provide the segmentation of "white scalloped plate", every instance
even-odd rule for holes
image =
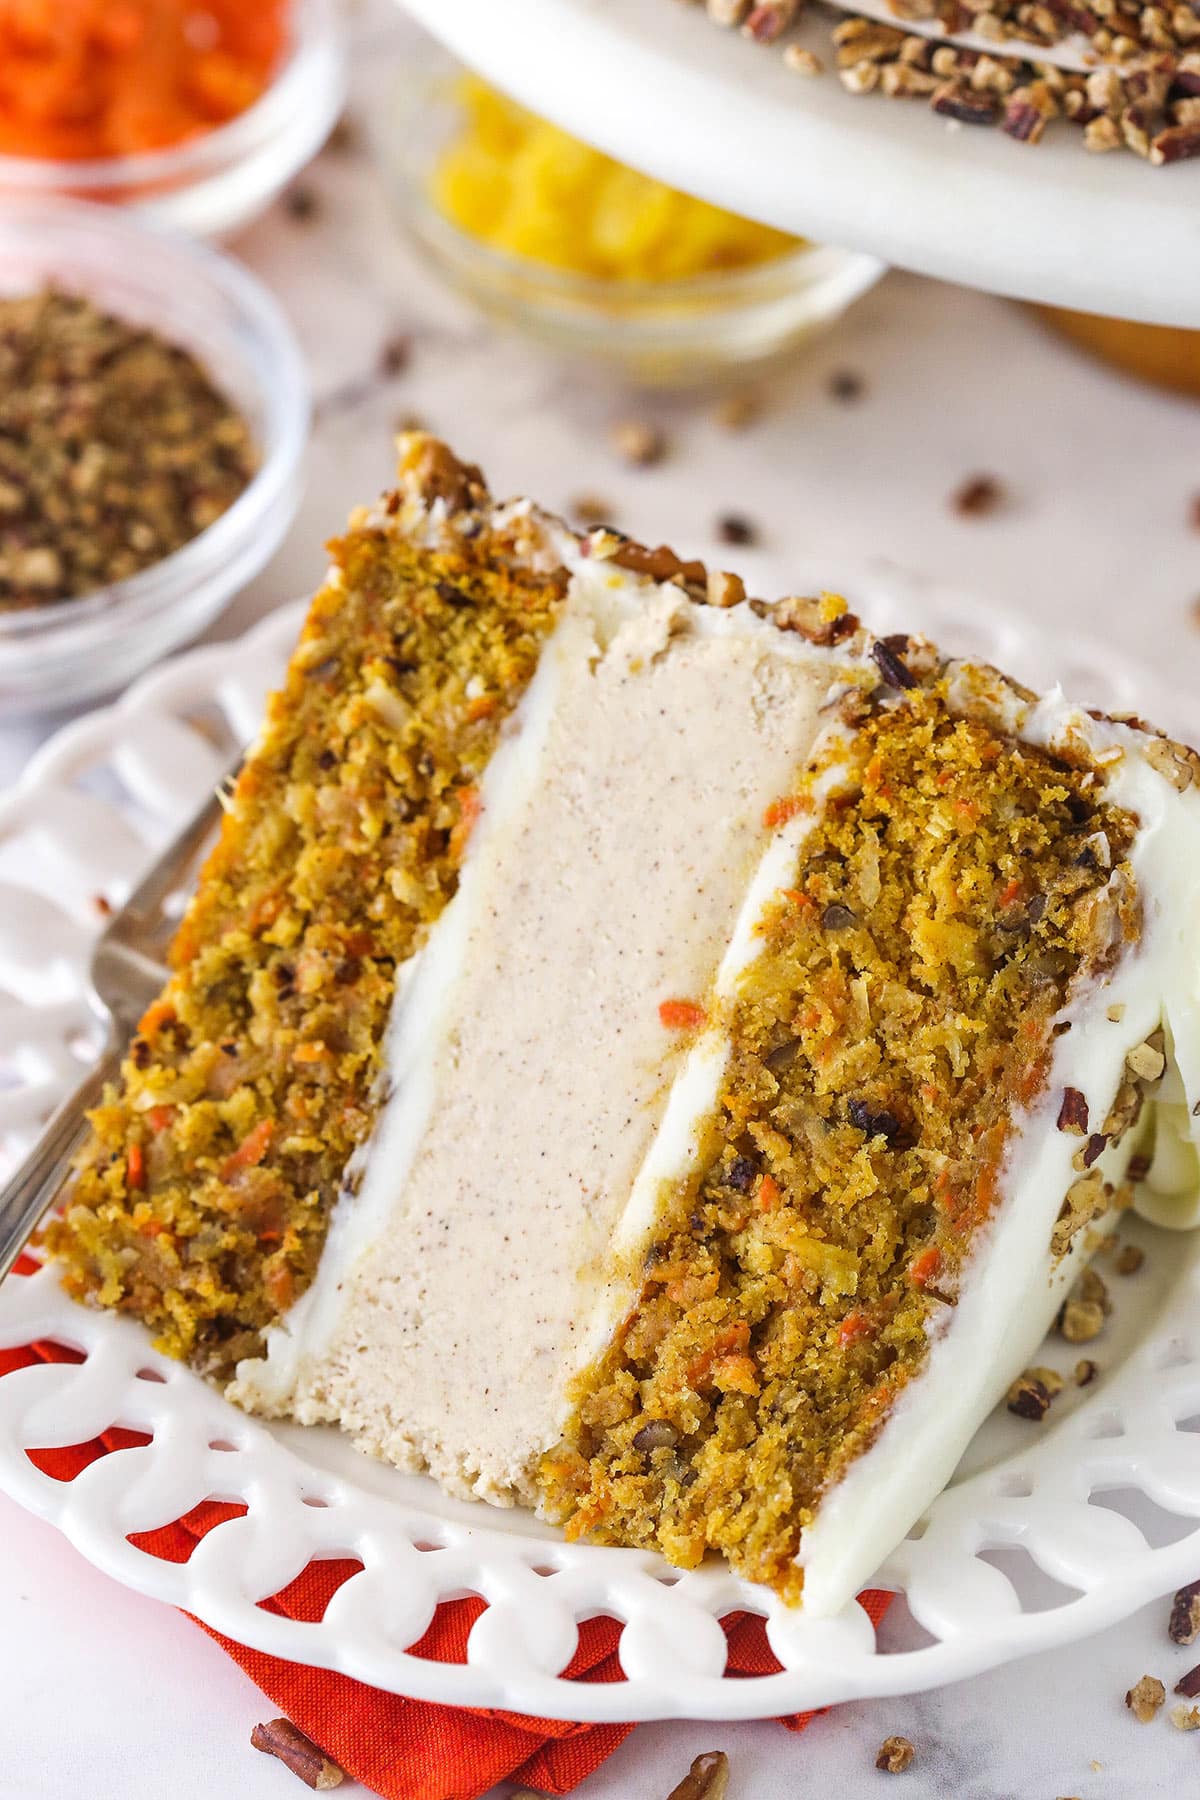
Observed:
[[[832,73],[807,81],[788,70],[779,53],[712,25],[699,5],[660,0],[400,0],[407,10],[455,54],[530,107],[622,160],[710,201],[792,232],[871,253],[899,266],[998,293],[1167,325],[1200,327],[1200,161],[1157,170],[1133,154],[1089,155],[1075,127],[1058,126],[1037,146],[1018,144],[998,130],[959,126],[922,104],[851,96]],[[829,64],[829,20],[811,14],[800,37]]]
[[[682,1576],[649,1554],[567,1543],[528,1515],[449,1500],[427,1481],[364,1460],[337,1435],[247,1419],[189,1371],[153,1353],[133,1322],[73,1306],[46,1270],[0,1287],[0,1349],[50,1338],[83,1353],[79,1364],[41,1364],[0,1378],[0,1489],[59,1527],[86,1558],[127,1585],[182,1607],[235,1640],[414,1697],[572,1719],[745,1718],[930,1687],[1097,1630],[1200,1573],[1200,1263],[1194,1243],[1133,1226],[1149,1257],[1141,1275],[1113,1283],[1120,1303],[1097,1352],[1107,1372],[1091,1388],[1064,1392],[1045,1431],[998,1413],[977,1436],[957,1478],[880,1573],[877,1584],[904,1592],[877,1637],[860,1605],[829,1621],[808,1620],[713,1564]],[[232,744],[247,740],[297,629],[300,608],[288,607],[237,643],[194,650],[142,680],[117,704],[68,726],[40,751],[0,805],[0,1123],[14,1155],[74,1076],[91,1040],[80,978],[103,898],[119,903],[150,854],[220,775]],[[1106,707],[1140,706],[1177,726],[1181,709],[1147,676],[1107,671],[1103,652],[1075,642],[1055,646],[952,595],[908,588],[898,579],[844,584],[876,629],[922,626],[1042,684],[1069,671],[1073,690]],[[316,1624],[268,1613],[259,1605],[318,1558],[360,1560]],[[246,1515],[215,1526],[184,1565],[161,1561],[128,1539],[174,1521],[205,1499],[242,1502]],[[624,1682],[590,1684],[562,1678],[584,1618],[618,1619]],[[410,1654],[440,1603],[470,1594],[486,1600],[461,1665]],[[149,1435],[149,1444],[104,1456],[68,1483],[43,1475],[25,1452],[88,1441],[113,1424]],[[730,1677],[719,1619],[734,1610],[762,1614],[780,1673]],[[1045,1360],[1064,1362],[1062,1343],[1047,1346]]]

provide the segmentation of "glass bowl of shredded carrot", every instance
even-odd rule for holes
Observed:
[[[379,152],[410,236],[443,276],[492,317],[535,336],[544,346],[602,363],[628,380],[657,385],[679,385],[728,376],[779,357],[825,327],[879,278],[884,267],[874,258],[794,238],[663,185],[580,142],[430,51],[429,63],[377,98],[370,109]]]
[[[236,230],[262,211],[318,149],[341,112],[346,74],[333,0],[0,0],[0,194],[59,195],[131,205],[194,235],[215,236]]]

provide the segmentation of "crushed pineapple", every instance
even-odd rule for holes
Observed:
[[[460,229],[495,248],[523,258],[589,276],[636,281],[665,281],[766,262],[800,246],[801,241],[683,194],[618,163],[530,113],[470,75],[455,90],[462,109],[462,127],[442,153],[433,174],[432,188],[435,204]]]

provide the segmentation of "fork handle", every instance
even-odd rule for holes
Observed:
[[[123,1047],[116,1033],[111,1033],[98,1062],[53,1113],[39,1140],[0,1193],[0,1282],[7,1276],[42,1218],[59,1193],[71,1160],[87,1138],[87,1113],[101,1098],[105,1085],[118,1073]]]

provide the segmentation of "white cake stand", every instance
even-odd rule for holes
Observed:
[[[1154,169],[1131,154],[1087,154],[1075,127],[1060,127],[1036,147],[1018,144],[997,130],[958,126],[934,114],[921,102],[851,97],[832,74],[809,80],[786,69],[779,55],[712,25],[700,7],[658,0],[400,0],[451,51],[527,105],[617,157],[672,184],[781,228],[876,254],[893,264],[1010,296],[1162,324],[1200,328],[1200,162]],[[808,28],[814,49],[827,31],[819,22]]]

